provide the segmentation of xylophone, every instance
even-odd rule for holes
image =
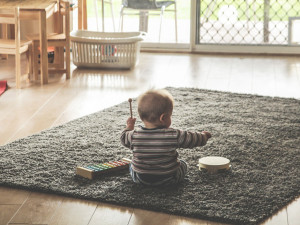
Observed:
[[[120,159],[122,160],[110,162],[92,165],[87,166],[83,167],[77,167],[76,170],[76,174],[83,177],[90,179],[93,179],[98,176],[102,174],[111,172],[116,171],[123,170],[129,168],[129,165],[131,161],[132,160],[125,158]]]

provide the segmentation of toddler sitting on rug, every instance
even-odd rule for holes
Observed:
[[[135,129],[135,124],[136,118],[128,118],[126,127],[121,135],[121,143],[126,147],[130,148],[133,152],[133,158],[129,168],[133,181],[140,184],[155,186],[160,185],[174,184],[182,182],[187,172],[187,165],[185,161],[178,159],[178,155],[177,148],[193,148],[197,146],[204,146],[211,137],[210,133],[205,131],[201,132],[193,132],[170,128],[173,108],[173,98],[169,92],[165,90],[150,90],[138,97],[138,112],[141,119],[145,125]]]

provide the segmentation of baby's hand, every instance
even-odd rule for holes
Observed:
[[[127,120],[127,121],[126,125],[127,123],[126,129],[133,130],[134,128],[135,123],[136,119],[136,118],[129,117]]]
[[[205,131],[201,132],[206,135],[207,139],[211,138],[212,136],[210,132]]]

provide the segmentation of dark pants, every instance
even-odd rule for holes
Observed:
[[[182,160],[180,160],[180,167],[176,170],[174,174],[166,175],[162,176],[158,175],[149,175],[139,174],[132,170],[131,163],[129,166],[129,170],[132,178],[135,183],[142,184],[150,186],[166,185],[175,184],[182,182],[184,178],[188,171],[186,162]]]

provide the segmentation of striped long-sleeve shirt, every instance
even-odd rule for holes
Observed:
[[[126,147],[130,148],[133,152],[133,157],[131,165],[133,170],[138,173],[141,174],[166,175],[174,173],[180,165],[178,158],[177,148],[193,148],[197,146],[202,146],[206,144],[208,138],[205,134],[198,132],[193,132],[170,128],[158,129],[148,129],[141,127],[131,131],[125,129],[121,135],[121,143]]]

